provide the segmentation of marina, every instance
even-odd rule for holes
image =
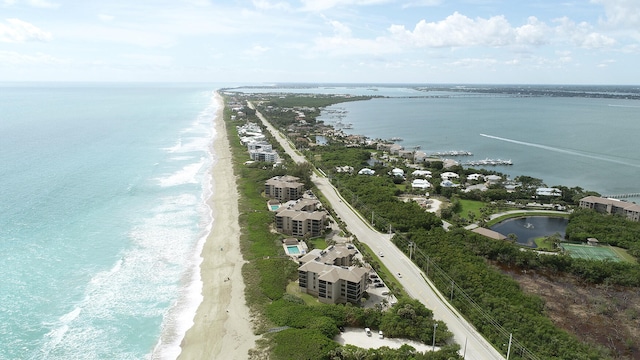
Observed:
[[[475,160],[469,161],[462,163],[462,165],[467,166],[509,166],[514,164],[511,160],[492,159],[486,158],[488,159],[479,160]]]
[[[432,157],[455,156],[473,156],[473,153],[469,151],[465,151],[451,150],[453,151],[435,152],[428,155]]]

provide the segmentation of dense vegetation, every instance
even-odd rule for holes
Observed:
[[[307,185],[311,186],[310,178],[311,168],[309,164],[298,165],[288,162],[281,166],[274,167],[270,164],[258,162],[242,166],[248,159],[246,148],[240,144],[235,127],[243,124],[245,120],[231,121],[231,111],[225,107],[224,117],[234,159],[234,165],[240,197],[240,224],[242,229],[241,244],[243,255],[248,262],[243,268],[243,274],[247,284],[246,293],[248,303],[256,317],[256,331],[264,336],[259,342],[260,349],[252,351],[252,358],[263,358],[266,351],[268,359],[362,359],[362,354],[366,354],[366,359],[397,359],[410,354],[416,359],[457,359],[458,345],[446,345],[452,335],[444,323],[439,323],[436,335],[436,344],[442,347],[440,351],[424,355],[407,346],[397,349],[386,348],[369,350],[359,349],[352,346],[341,347],[332,340],[339,331],[338,326],[368,327],[385,331],[387,336],[406,337],[431,343],[433,334],[432,330],[434,322],[431,311],[418,302],[402,299],[389,311],[383,312],[381,308],[366,309],[351,305],[308,305],[299,297],[287,293],[287,284],[297,279],[297,264],[285,256],[281,244],[281,236],[270,231],[270,226],[273,222],[273,213],[269,212],[265,204],[266,200],[262,195],[264,188],[264,181],[274,176],[287,174],[300,177]],[[269,142],[276,147],[278,143],[264,130]],[[247,112],[249,118],[258,123],[252,112]]]
[[[581,209],[576,211],[571,215],[569,224],[566,230],[567,238],[571,241],[583,241],[590,236],[596,238],[602,243],[617,246],[628,249],[628,253],[640,259],[640,223],[636,222],[632,222],[621,216],[611,215],[604,215],[588,209]]]
[[[640,269],[638,265],[576,259],[563,255],[541,255],[532,251],[524,251],[512,242],[492,240],[456,227],[447,233],[440,227],[441,221],[433,215],[425,212],[414,203],[398,201],[397,196],[407,189],[388,175],[392,164],[377,163],[371,167],[376,170],[376,176],[367,177],[334,172],[336,166],[352,166],[356,171],[367,164],[372,150],[361,148],[346,148],[336,144],[308,152],[307,156],[330,176],[343,195],[367,218],[375,216],[375,227],[386,232],[390,226],[398,233],[394,240],[398,247],[406,251],[410,242],[416,245],[416,261],[444,294],[450,294],[453,304],[500,350],[511,332],[515,336],[512,358],[601,359],[611,358],[606,349],[581,343],[575,337],[555,327],[546,315],[544,302],[539,297],[524,295],[516,282],[501,272],[499,267],[523,270],[534,270],[552,277],[556,274],[572,274],[585,283],[632,286],[640,286]],[[596,237],[603,242],[627,248],[638,257],[638,228],[623,219],[613,219],[591,212],[577,211],[570,221],[569,238],[583,240],[587,237]],[[304,336],[315,336],[334,328],[336,324],[364,324],[373,328],[386,328],[381,315],[366,312],[359,321],[350,306],[336,306],[347,313],[344,318],[325,315],[316,328],[297,327],[275,315],[275,309],[268,308],[272,324],[293,327],[285,331],[304,331]],[[522,187],[513,193],[497,187],[481,193],[456,194],[455,190],[436,187],[435,192],[455,200],[455,196],[486,202],[499,200],[530,201],[532,189],[540,184],[538,179],[520,177]],[[335,359],[383,359],[398,358],[411,352],[395,352],[392,356],[381,349],[368,351],[347,346],[337,347],[331,343],[323,344],[320,352],[327,351]],[[579,188],[560,187],[563,192],[562,202],[568,205],[575,204],[580,197],[595,194]],[[275,307],[288,303],[297,303],[296,299],[285,299],[282,291],[280,298],[271,298]],[[434,178],[442,170],[441,163],[433,163]],[[285,351],[281,358],[290,358]],[[442,356],[437,353],[423,356]],[[418,359],[419,355],[405,355]]]

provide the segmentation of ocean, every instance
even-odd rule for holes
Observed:
[[[100,84],[0,83],[0,274],[0,359],[173,359],[201,301],[200,250],[214,220],[206,200],[211,196],[211,167],[217,161],[211,145],[217,135],[212,127],[217,107],[212,91],[220,86],[180,84]],[[637,177],[640,167],[640,156],[635,146],[640,134],[640,101],[617,98],[557,97],[528,97],[442,90],[425,93],[406,86],[389,87],[367,86],[333,87],[314,86],[306,88],[246,88],[246,92],[346,93],[388,97],[333,105],[320,116],[329,124],[339,121],[353,127],[344,131],[374,138],[401,137],[404,147],[420,146],[423,152],[467,150],[475,155],[460,160],[492,158],[511,159],[515,165],[488,167],[512,176],[527,175],[543,179],[549,185],[577,186],[607,194],[640,193]]]
[[[215,87],[199,85],[155,84],[102,84],[2,83],[0,89],[0,249],[2,282],[0,286],[0,359],[173,359],[180,352],[179,346],[201,300],[200,251],[214,219],[206,201],[211,194],[211,166],[217,160],[212,148],[214,114],[218,105],[212,100]]]

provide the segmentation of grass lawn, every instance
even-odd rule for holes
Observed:
[[[473,213],[475,219],[481,219],[481,214],[480,209],[487,204],[481,201],[473,200],[460,199],[461,209],[460,216],[468,219],[469,213]]]
[[[316,249],[324,249],[328,247],[325,238],[321,237],[317,238],[314,238],[306,241],[311,249],[311,247],[312,247]]]
[[[556,251],[558,250],[554,248],[554,244],[550,237],[539,237],[535,239],[534,240],[534,241],[537,247],[536,250],[552,251]]]
[[[317,306],[321,305],[317,298],[311,295],[301,292],[297,281],[292,281],[287,285],[286,292],[291,295],[298,297],[304,300],[305,304],[311,306]]]
[[[638,260],[627,252],[627,250],[622,248],[611,246],[608,247],[626,262],[636,264],[638,263]]]

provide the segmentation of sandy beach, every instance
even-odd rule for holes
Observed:
[[[194,324],[187,332],[181,346],[182,350],[178,358],[183,360],[192,359],[247,359],[249,350],[255,346],[257,336],[253,334],[249,309],[246,305],[243,279],[241,269],[244,263],[239,246],[240,230],[238,220],[238,196],[234,173],[232,168],[231,153],[223,119],[223,102],[221,96],[216,93],[219,105],[215,123],[216,137],[214,143],[214,151],[217,161],[212,169],[214,190],[210,202],[213,209],[214,222],[211,233],[207,239],[202,251],[201,275],[203,283],[203,300],[197,310],[194,320]]]

